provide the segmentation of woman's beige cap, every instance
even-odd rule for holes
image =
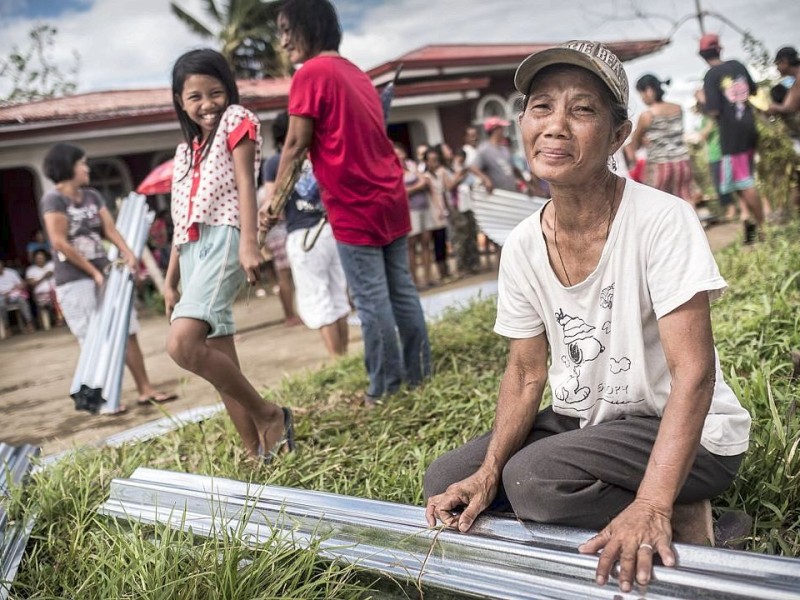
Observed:
[[[527,96],[531,83],[535,75],[542,69],[548,66],[558,64],[567,64],[582,67],[598,75],[607,86],[618,101],[627,106],[629,97],[629,86],[627,77],[621,62],[616,55],[599,42],[580,40],[572,40],[559,46],[532,54],[522,61],[517,69],[514,79],[516,89]]]

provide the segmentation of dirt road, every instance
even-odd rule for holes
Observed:
[[[136,391],[131,378],[127,372],[123,384],[123,400],[130,408],[127,414],[119,416],[92,415],[76,411],[68,393],[79,352],[78,344],[65,328],[27,335],[16,335],[0,342],[0,440],[10,444],[32,443],[42,446],[44,456],[78,445],[99,441],[119,432],[164,416],[156,406],[136,406]],[[278,298],[272,295],[237,303],[235,314],[238,329],[237,346],[243,370],[257,389],[273,386],[286,374],[319,367],[328,359],[318,333],[302,327],[284,327]],[[140,340],[150,378],[158,387],[178,391],[180,399],[163,406],[171,415],[192,408],[218,403],[219,399],[212,387],[200,378],[182,370],[173,363],[165,351],[166,320],[158,315],[142,318]],[[708,229],[709,241],[714,251],[734,241],[739,234],[739,225],[727,224]],[[351,327],[351,352],[360,352],[362,348],[359,328]],[[464,279],[447,287],[464,286],[492,277],[485,275]],[[436,294],[446,288],[435,288],[424,295]]]
[[[79,354],[79,346],[66,328],[27,335],[16,335],[0,342],[0,440],[11,444],[30,443],[41,445],[45,455],[64,450],[72,445],[100,440],[125,429],[164,416],[156,406],[136,406],[137,392],[127,371],[123,383],[122,402],[130,408],[126,414],[118,416],[97,415],[76,411],[68,393]],[[268,296],[237,303],[235,310],[238,329],[237,346],[243,369],[257,389],[273,386],[286,374],[320,366],[328,358],[318,334],[303,327],[285,327],[282,323],[282,313],[276,296]],[[216,403],[220,400],[212,387],[200,378],[180,369],[166,353],[165,340],[167,329],[166,319],[156,315],[142,317],[139,337],[150,379],[159,388],[178,392],[180,399],[161,406],[172,415],[190,408]],[[360,333],[358,328],[350,328],[354,351],[360,351]]]

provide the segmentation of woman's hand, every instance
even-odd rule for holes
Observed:
[[[595,554],[602,549],[596,572],[596,580],[599,585],[605,585],[615,563],[619,560],[619,585],[622,592],[630,592],[634,581],[640,585],[647,585],[651,578],[654,553],[659,554],[664,565],[670,567],[675,566],[675,557],[671,545],[672,535],[671,514],[641,500],[635,500],[597,535],[579,547],[579,552],[587,554]]]
[[[253,285],[260,279],[260,272],[261,254],[256,243],[245,243],[240,246],[239,255],[240,262],[246,276],[248,284]]]
[[[165,311],[168,320],[170,320],[175,307],[180,299],[180,294],[175,286],[165,285],[164,291]]]
[[[104,275],[101,271],[96,269],[93,274],[92,277],[97,287],[99,288],[103,286],[105,279]]]
[[[126,252],[123,256],[123,260],[133,274],[136,274],[138,269],[138,262],[136,258],[132,252]]]
[[[429,498],[426,507],[426,519],[430,527],[435,527],[437,519],[450,528],[465,532],[471,527],[474,521],[490,504],[495,497],[499,486],[498,478],[484,473],[480,470],[471,476],[448,487],[444,493]],[[458,515],[450,511],[463,507],[463,511]]]

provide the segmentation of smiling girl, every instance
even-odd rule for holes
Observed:
[[[219,392],[249,455],[269,459],[281,449],[293,450],[292,411],[263,400],[241,372],[234,343],[233,301],[245,280],[252,286],[258,279],[260,255],[257,244],[256,217],[255,169],[260,159],[260,123],[255,115],[238,104],[239,96],[233,74],[223,56],[214,50],[202,49],[188,52],[175,61],[172,79],[173,102],[185,140],[176,150],[172,189],[172,217],[175,228],[165,288],[166,312],[171,321],[168,343],[169,355],[182,367],[208,380]]]

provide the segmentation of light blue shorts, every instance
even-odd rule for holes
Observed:
[[[172,314],[171,321],[180,318],[189,318],[205,321],[210,327],[208,337],[221,337],[235,334],[232,305],[240,289],[245,282],[246,277],[239,260],[239,247],[240,233],[238,229],[229,225],[211,226],[201,224],[199,239],[194,242],[188,242],[179,246],[179,259],[181,283],[181,297]]]

